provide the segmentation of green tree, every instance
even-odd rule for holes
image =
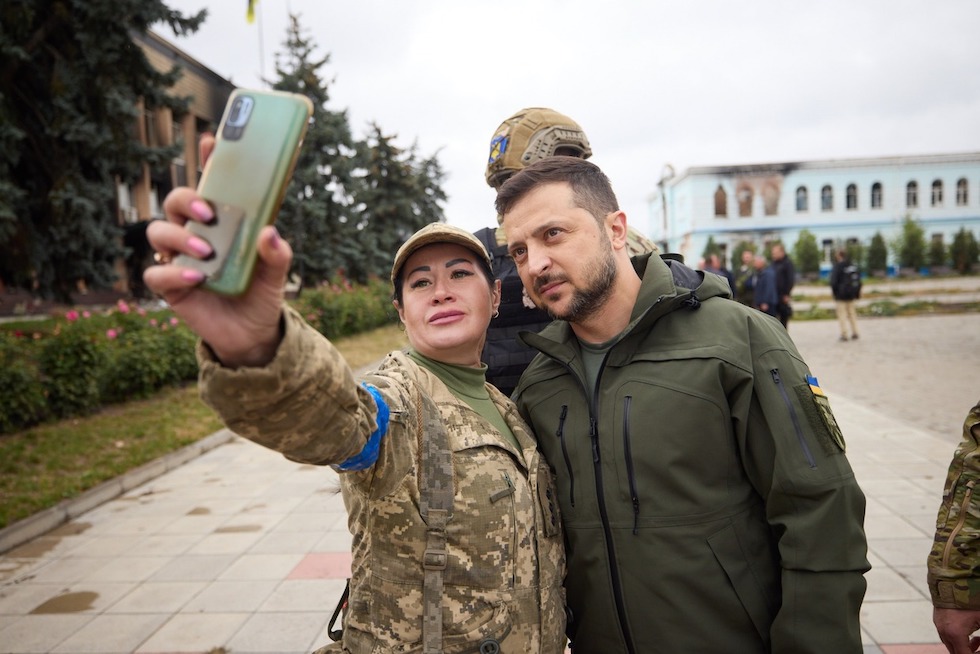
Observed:
[[[980,257],[980,246],[972,231],[968,230],[964,227],[961,227],[954,237],[950,250],[950,256],[955,270],[962,274],[966,274],[970,272]]]
[[[940,238],[935,238],[930,241],[928,252],[928,264],[932,267],[941,267],[947,265],[948,261],[948,251],[942,239]]]
[[[109,286],[115,279],[114,263],[122,254],[121,229],[115,214],[115,180],[133,181],[146,163],[153,169],[169,165],[177,149],[143,147],[133,137],[141,100],[146,110],[168,107],[178,115],[186,109],[186,101],[166,93],[181,73],[175,68],[163,74],[154,69],[132,38],[159,22],[167,23],[176,36],[194,32],[207,15],[204,10],[188,18],[157,0],[37,0],[0,3],[0,251],[0,275],[7,284],[36,289],[42,296],[68,299],[80,279],[95,287]]]
[[[872,273],[886,271],[887,267],[887,246],[884,238],[880,232],[875,233],[868,248],[867,265],[868,271]]]
[[[701,256],[706,262],[710,255],[721,255],[721,248],[715,243],[713,236],[709,236],[704,249]]]
[[[799,272],[803,274],[812,273],[819,273],[821,256],[821,252],[814,234],[808,230],[804,229],[800,233],[794,247],[793,255],[795,264]]]
[[[892,246],[897,256],[900,266],[917,271],[925,265],[926,259],[926,244],[924,228],[908,214],[903,220],[902,229],[893,242]]]
[[[276,56],[277,81],[273,85],[274,89],[307,95],[314,105],[314,113],[277,221],[278,228],[294,249],[293,272],[299,275],[304,284],[314,284],[327,279],[361,255],[354,239],[356,234],[348,222],[352,201],[350,187],[355,148],[346,111],[332,111],[327,108],[329,100],[329,84],[319,72],[329,61],[329,54],[318,58],[314,54],[316,47],[312,40],[304,35],[297,15],[291,15],[283,52]]]
[[[387,275],[394,252],[414,231],[431,222],[440,222],[445,219],[440,203],[446,200],[441,184],[444,174],[435,157],[419,161],[415,144],[406,151],[394,145],[394,136],[385,135],[377,124],[372,124],[371,132],[366,140],[358,143],[357,155],[359,182],[354,191],[354,198],[358,211],[353,217],[357,242],[360,246],[360,257],[348,262],[347,272],[356,281],[365,281],[370,275]]]
[[[844,247],[851,262],[859,267],[863,267],[865,255],[865,248],[859,241],[852,241],[847,243]]]

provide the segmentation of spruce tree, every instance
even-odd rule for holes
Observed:
[[[350,262],[350,274],[360,282],[370,275],[387,275],[396,249],[416,230],[431,222],[440,222],[444,220],[443,210],[439,203],[446,199],[441,184],[443,173],[435,157],[419,161],[416,145],[405,151],[394,144],[395,136],[384,134],[380,126],[373,122],[367,140],[358,144],[357,158],[360,170],[359,183],[355,191],[355,201],[359,209],[355,219],[362,258]]]
[[[868,249],[867,262],[867,266],[870,273],[885,273],[887,266],[887,246],[884,238],[880,231],[874,234]]]
[[[794,257],[796,266],[799,272],[805,274],[818,273],[820,268],[820,263],[821,253],[814,234],[808,230],[805,229],[800,232],[797,240],[794,246]]]
[[[304,34],[297,15],[291,15],[284,50],[276,59],[277,81],[273,84],[274,89],[306,95],[314,104],[314,114],[277,222],[278,229],[294,248],[293,271],[308,285],[328,279],[361,255],[355,241],[356,233],[349,220],[352,201],[350,187],[355,148],[346,111],[333,111],[327,108],[330,97],[328,80],[323,79],[320,70],[331,60],[329,55],[315,57],[316,44]]]
[[[80,280],[94,287],[107,287],[115,281],[114,263],[122,255],[121,228],[115,210],[115,181],[131,182],[138,177],[144,164],[154,167],[168,166],[176,149],[142,147],[134,137],[141,99],[146,110],[168,107],[178,115],[186,109],[186,101],[166,94],[180,73],[177,69],[162,73],[155,70],[132,38],[157,23],[167,23],[177,36],[195,31],[207,14],[204,10],[189,18],[156,0],[10,0],[0,4],[0,219],[0,275],[7,284],[36,289],[39,295],[68,300]]]

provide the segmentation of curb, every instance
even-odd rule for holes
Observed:
[[[50,508],[8,526],[0,530],[0,555],[46,533],[136,487],[184,464],[208,451],[236,439],[237,435],[227,429],[222,429],[214,434],[174,452],[170,453],[98,485],[73,498],[65,500]]]

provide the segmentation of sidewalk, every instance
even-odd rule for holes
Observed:
[[[197,653],[306,653],[327,642],[326,627],[348,572],[350,537],[335,475],[329,469],[297,464],[236,436],[227,442],[81,515],[66,524],[0,556],[0,652]],[[973,371],[980,345],[980,313],[921,320],[894,318],[863,321],[861,341],[837,344],[836,321],[790,324],[791,333],[830,397],[848,443],[849,458],[868,499],[866,526],[873,565],[861,618],[866,654],[917,654],[945,652],[933,628],[925,580],[925,564],[945,474],[964,416],[979,394]],[[920,402],[933,408],[949,403],[946,385],[970,385],[971,402],[959,407],[960,398],[945,411],[949,418],[933,430],[895,413],[889,402],[909,403],[888,385],[904,383],[905,365],[915,367],[914,357],[948,359],[942,379],[920,381]],[[856,399],[847,365],[860,351],[862,347],[882,385],[868,389],[870,399]],[[901,361],[873,356],[877,348],[896,347],[895,339],[907,356]],[[911,347],[902,338],[931,343],[931,348]]]

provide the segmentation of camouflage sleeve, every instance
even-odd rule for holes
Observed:
[[[948,470],[942,501],[937,518],[937,527],[933,544],[928,557],[928,584],[934,607],[980,610],[980,503],[973,496],[975,487],[980,481],[980,401],[968,414],[963,427],[963,439],[954,454]]]
[[[327,339],[309,325],[291,308],[284,307],[284,335],[274,360],[266,367],[231,369],[223,367],[205,344],[199,344],[197,352],[200,367],[199,387],[202,400],[216,411],[228,428],[240,435],[264,446],[282,453],[291,460],[319,465],[339,464],[360,454],[376,429],[377,404],[369,391],[355,382],[352,372],[342,356]]]

